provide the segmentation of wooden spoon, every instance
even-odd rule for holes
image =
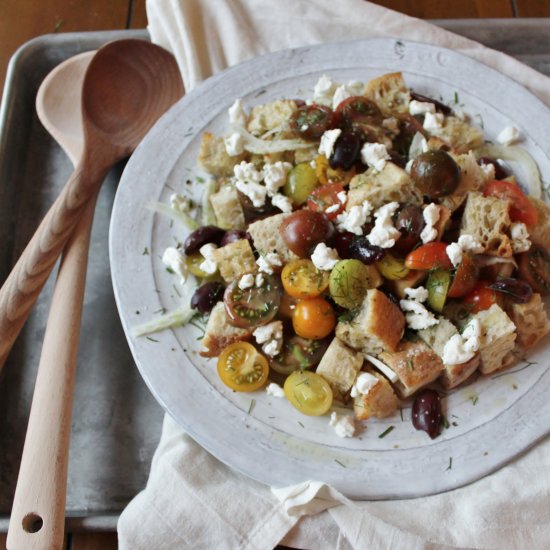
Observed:
[[[63,547],[68,455],[72,401],[90,234],[98,187],[86,206],[64,251],[55,287],[43,345],[23,455],[10,523],[7,543],[10,550],[34,548],[54,549]],[[86,75],[90,73],[98,59],[108,48],[110,55],[120,46],[119,41],[102,48],[94,58],[94,51],[69,59],[51,72],[42,84],[37,97],[37,111],[43,123],[76,165],[84,152],[85,146],[80,105],[81,89],[83,101],[90,93],[97,94],[101,88],[88,88],[88,80],[84,81],[87,64],[92,63]],[[175,72],[171,104],[181,97],[183,90],[179,74]],[[157,119],[169,105],[165,103],[164,108],[158,107]],[[134,63],[139,63],[141,53],[136,52]],[[146,42],[147,48],[159,49]],[[71,89],[67,94],[68,82]]]
[[[82,118],[84,134],[83,153],[75,170],[57,199],[45,217],[0,290],[0,364],[1,368],[38,295],[88,203],[96,194],[109,168],[132,152],[157,119],[183,94],[183,86],[174,57],[161,48],[145,41],[128,39],[114,42],[101,48],[91,62],[85,75],[82,99]],[[67,90],[72,86],[69,78],[65,84]]]

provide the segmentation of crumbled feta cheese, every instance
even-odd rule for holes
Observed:
[[[329,214],[337,212],[340,209],[341,205],[341,204],[336,203],[330,206],[325,209],[325,213]]]
[[[481,164],[480,167],[485,176],[487,180],[494,180],[495,178],[495,166],[491,163],[487,164]]]
[[[424,286],[420,286],[416,288],[405,288],[404,292],[407,297],[411,299],[420,303],[425,302],[428,298],[429,292]]]
[[[365,201],[360,205],[355,205],[349,210],[343,212],[336,217],[336,224],[339,231],[347,231],[359,236],[363,234],[362,226],[370,219],[370,215],[373,209],[369,201]]]
[[[329,425],[333,427],[335,431],[338,436],[343,438],[348,437],[353,437],[355,430],[355,426],[354,419],[353,415],[339,415],[335,412],[332,412],[331,415]]]
[[[264,176],[264,182],[269,195],[272,196],[276,194],[281,187],[285,185],[288,173],[293,165],[287,162],[277,161],[278,162],[265,164],[263,168]]]
[[[347,199],[347,195],[346,191],[341,191],[337,193],[337,198],[340,203],[343,204],[345,203]]]
[[[372,388],[380,381],[376,376],[366,372],[361,372],[357,377],[351,389],[350,397],[355,397],[358,395],[367,395]]]
[[[339,86],[331,80],[327,75],[322,75],[319,79],[314,88],[313,99],[314,102],[320,104],[328,106],[332,105],[332,99],[336,89]]]
[[[280,210],[285,213],[291,213],[293,209],[292,202],[287,196],[278,193],[272,196],[271,202],[273,206],[274,206]]]
[[[462,248],[463,251],[470,251],[476,254],[483,253],[484,249],[483,245],[474,237],[468,234],[464,234],[459,237],[458,241],[458,245]]]
[[[521,136],[520,132],[517,127],[512,126],[508,126],[501,131],[498,135],[496,139],[499,143],[508,146],[513,144],[521,140]]]
[[[280,257],[277,253],[273,252],[268,253],[260,256],[256,261],[260,271],[269,274],[274,274],[274,267],[282,267],[282,261]],[[260,284],[256,286],[261,286]]]
[[[162,257],[162,261],[165,266],[176,274],[180,277],[180,281],[183,285],[187,277],[187,265],[185,259],[185,255],[181,251],[176,248],[172,247],[168,247],[164,252]]]
[[[243,153],[244,149],[244,139],[242,135],[238,133],[233,133],[228,137],[224,138],[224,143],[226,152],[230,156],[237,156]]]
[[[277,384],[278,383],[270,382],[266,388],[266,391],[267,395],[274,397],[280,398],[285,397],[284,391],[282,387]]]
[[[317,269],[322,270],[329,270],[333,269],[336,264],[340,259],[337,251],[333,248],[327,247],[325,243],[318,243],[311,257],[311,260]]]
[[[423,124],[423,129],[431,133],[436,133],[442,128],[444,121],[444,115],[441,113],[437,113],[433,114],[428,112],[425,116]]]
[[[434,226],[439,221],[440,215],[440,210],[437,204],[431,203],[425,207],[423,211],[423,217],[426,224],[422,231],[420,236],[423,243],[425,244],[434,240],[437,236],[437,231]]]
[[[265,278],[263,274],[261,273],[259,273],[256,275],[255,282],[256,287],[262,287],[265,282]]]
[[[405,300],[400,300],[400,307],[405,312],[405,316],[408,327],[414,330],[421,330],[440,323],[431,312],[427,310],[425,306],[417,301],[404,299]]]
[[[254,206],[258,208],[264,206],[266,201],[267,191],[266,187],[260,184],[253,182],[245,182],[238,180],[235,184],[236,188],[250,199]]]
[[[262,345],[262,350],[269,356],[273,357],[279,354],[281,350],[283,341],[283,326],[282,321],[275,321],[259,327],[254,330],[253,335],[257,344]]]
[[[348,81],[346,87],[349,92],[351,96],[359,96],[363,95],[365,84],[362,82],[357,80]]]
[[[342,85],[337,87],[334,93],[332,100],[332,108],[335,110],[341,102],[350,97],[352,97],[352,93],[351,93],[346,85]]]
[[[531,242],[529,238],[530,237],[527,228],[526,224],[519,222],[513,222],[510,227],[510,233],[512,240],[511,244],[514,253],[520,253],[525,252],[529,250],[531,246]]]
[[[373,168],[377,172],[381,171],[384,167],[387,161],[391,158],[385,146],[380,143],[370,143],[366,142],[361,149],[361,158],[363,163]]]
[[[260,183],[264,178],[264,172],[256,169],[255,165],[252,163],[247,163],[246,161],[242,161],[242,162],[234,166],[234,175],[237,180],[243,182],[249,182]]]
[[[372,245],[381,247],[382,248],[391,248],[395,243],[401,234],[393,225],[392,218],[395,212],[399,207],[399,203],[395,202],[391,202],[379,208],[374,214],[375,220],[375,224],[367,238]]]
[[[321,137],[320,144],[318,150],[319,154],[324,154],[327,159],[331,158],[334,148],[334,146],[342,131],[341,129],[334,129],[325,131]]]
[[[464,348],[465,350],[469,350],[475,352],[479,350],[481,344],[482,332],[482,327],[479,319],[475,319],[471,319],[462,332],[462,336],[465,341]]]
[[[170,197],[170,205],[173,210],[184,213],[189,213],[192,209],[192,201],[186,196],[179,194],[174,193]]]
[[[409,104],[409,113],[414,116],[415,115],[422,115],[428,113],[435,114],[436,110],[434,104],[429,102],[423,102],[415,100],[411,100]]]
[[[241,99],[237,99],[233,104],[228,110],[229,120],[230,124],[242,127],[245,127],[247,123],[247,116],[244,110],[243,105]]]
[[[255,282],[254,274],[250,273],[246,273],[248,274],[243,275],[239,281],[238,285],[239,289],[244,290],[246,290],[253,287]]]
[[[218,247],[212,243],[208,243],[204,245],[199,249],[200,254],[206,259],[199,265],[200,269],[207,274],[213,274],[217,271],[218,267],[212,253]]]
[[[446,248],[446,254],[455,268],[461,263],[463,254],[463,250],[459,243],[455,242],[450,244]]]
[[[442,360],[445,365],[455,365],[465,363],[474,357],[475,353],[474,351],[465,349],[465,342],[460,334],[454,334],[445,344],[442,355]]]

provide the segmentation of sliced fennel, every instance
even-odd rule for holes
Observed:
[[[254,154],[263,154],[276,153],[293,150],[306,148],[310,148],[312,144],[299,139],[287,139],[267,141],[256,137],[250,133],[244,128],[233,124],[231,130],[242,135],[244,139],[244,148],[248,151]]]
[[[197,229],[199,226],[198,222],[192,218],[189,214],[173,209],[170,205],[162,203],[155,202],[151,202],[146,205],[148,209],[158,213],[164,215],[173,220],[182,223],[191,230]]]
[[[394,383],[398,381],[398,377],[396,373],[387,365],[375,357],[368,354],[364,354],[365,358],[370,362],[392,382]]]
[[[184,325],[188,323],[196,313],[196,310],[192,309],[189,305],[184,305],[184,306],[162,315],[157,318],[134,327],[131,330],[133,336],[136,337],[143,336],[171,328],[176,328]]]

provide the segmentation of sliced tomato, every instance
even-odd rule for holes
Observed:
[[[532,245],[529,251],[518,255],[519,273],[520,278],[529,283],[533,290],[543,295],[550,295],[550,255],[544,250],[534,245]]]
[[[409,253],[406,257],[405,262],[405,266],[410,269],[419,270],[444,269],[452,269],[453,266],[447,254],[446,250],[447,244],[442,242],[430,242],[419,247]]]
[[[357,170],[353,167],[347,171],[340,168],[332,169],[328,160],[324,155],[320,155],[315,159],[316,165],[315,171],[318,180],[323,186],[332,183],[339,183],[344,186],[348,184],[355,175]]]
[[[260,353],[256,349],[253,345],[247,342],[237,342],[230,345],[223,350],[218,359],[217,367],[218,373],[223,383],[230,388],[236,391],[243,392],[250,392],[255,391],[263,387],[267,380],[269,372],[269,365],[267,359]]]
[[[456,271],[451,285],[448,292],[448,297],[452,298],[456,298],[464,296],[473,290],[477,283],[479,276],[479,269],[477,265],[470,254],[465,252],[463,255],[462,260]]]
[[[319,139],[325,131],[332,127],[333,123],[333,113],[330,108],[322,105],[313,104],[300,106],[294,114],[291,123],[295,130],[304,138],[314,140]]]
[[[342,201],[338,194],[344,192],[344,187],[338,183],[324,185],[313,190],[307,202],[307,208],[311,210],[324,212],[330,220],[335,220],[337,216],[343,212],[346,198]]]
[[[483,192],[485,196],[490,196],[505,200],[510,200],[511,202],[509,213],[512,222],[521,222],[527,225],[536,225],[538,217],[536,208],[517,184],[512,181],[502,180],[493,180],[486,185]]]
[[[494,304],[498,304],[498,297],[496,291],[490,288],[493,282],[481,280],[476,285],[474,289],[464,297],[464,302],[469,312],[474,313],[489,309]]]
[[[284,385],[284,391],[285,395],[290,402],[297,410],[306,415],[313,416],[319,416],[325,414],[331,407],[333,400],[333,394],[330,386],[327,381],[317,374],[306,370],[297,370],[290,374],[287,378]]]
[[[352,96],[341,101],[336,108],[336,112],[341,114],[344,118],[344,121],[350,123],[357,120],[368,120],[372,122],[379,120],[381,118],[382,114],[375,102],[364,96]]]
[[[281,279],[285,290],[291,297],[298,298],[313,298],[322,294],[327,288],[329,284],[329,272],[317,269],[311,260],[305,259],[301,259],[292,261],[285,265],[281,274]]]
[[[284,339],[281,353],[270,361],[270,367],[278,373],[287,375],[296,370],[301,369],[310,369],[320,362],[330,342],[330,338],[315,340],[302,338],[296,335]]]
[[[336,318],[333,308],[327,300],[321,297],[309,299],[299,301],[293,312],[293,327],[296,334],[304,338],[316,340],[324,338],[330,334],[334,328],[336,323]]]

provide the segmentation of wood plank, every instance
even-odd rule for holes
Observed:
[[[512,0],[463,0],[459,2],[443,2],[440,0],[372,0],[374,3],[415,17],[427,19],[458,18],[479,18],[484,17],[489,18],[514,17],[512,4]],[[531,2],[536,2],[536,0],[531,0]]]
[[[135,29],[141,29],[146,28],[147,24],[147,17],[146,13],[145,0],[130,0],[130,28]]]
[[[517,12],[517,17],[550,17],[550,0],[515,0]]]
[[[70,536],[72,540],[70,550],[117,550],[118,546],[117,541],[117,533],[74,533]]]

